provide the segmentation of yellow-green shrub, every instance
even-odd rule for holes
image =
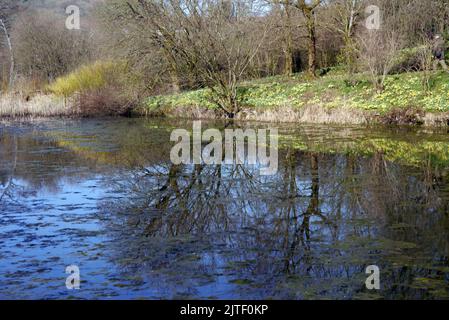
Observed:
[[[66,97],[70,96],[76,93],[85,92],[85,91],[99,89],[114,81],[117,75],[124,70],[125,66],[123,62],[103,61],[97,61],[95,63],[83,66],[69,74],[58,79],[48,86],[49,91],[56,95]]]

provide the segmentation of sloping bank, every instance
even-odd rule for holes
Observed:
[[[372,123],[395,124],[412,124],[430,126],[449,126],[449,74],[441,72],[433,75],[427,89],[423,84],[421,73],[407,73],[388,76],[385,83],[385,90],[380,93],[376,92],[369,81],[363,75],[357,75],[349,82],[344,75],[331,74],[311,82],[304,81],[301,75],[290,77],[274,77],[243,83],[239,90],[243,109],[236,115],[236,119],[275,122],[317,123],[324,124],[367,124]],[[149,116],[161,116],[200,119],[214,119],[224,117],[219,109],[211,102],[209,89],[202,89],[178,94],[152,97],[145,101],[144,106],[137,109],[137,113]]]

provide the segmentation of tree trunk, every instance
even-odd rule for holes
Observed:
[[[307,20],[308,40],[308,72],[311,77],[315,77],[316,75],[317,64],[316,51],[316,34],[314,16],[313,12],[310,10],[306,10],[304,14]]]
[[[285,62],[284,73],[287,77],[293,74],[293,41],[292,30],[291,15],[289,3],[289,0],[284,0],[284,8],[286,16],[285,15],[286,20],[285,37]]]
[[[178,73],[178,69],[175,61],[173,56],[171,54],[167,54],[167,56],[170,66],[171,87],[172,93],[176,93],[175,94],[180,92],[180,83]]]
[[[348,75],[351,76],[355,71],[355,46],[353,38],[353,31],[356,17],[359,10],[356,10],[357,0],[352,0],[350,10],[348,23],[344,31],[345,31],[344,38],[346,63],[347,67]]]
[[[11,41],[8,31],[4,22],[1,18],[0,21],[0,25],[2,28],[4,32],[6,37],[7,43],[10,53],[10,64],[9,83],[9,87],[10,89],[13,85],[14,77],[14,72],[15,64],[14,55],[13,53]]]
[[[176,71],[172,71],[171,77],[172,81],[172,93],[179,93],[180,91],[179,79],[177,74]]]
[[[298,0],[295,4],[296,7],[301,10],[306,20],[307,35],[308,57],[308,72],[309,76],[313,78],[316,77],[317,62],[316,51],[316,41],[317,43],[316,35],[316,31],[314,10],[321,4],[321,0],[314,0],[306,2],[306,0]]]

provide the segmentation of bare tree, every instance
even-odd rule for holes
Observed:
[[[9,52],[10,59],[9,82],[9,87],[12,87],[14,81],[15,61],[14,53],[10,34],[9,30],[13,14],[19,10],[19,0],[2,0],[0,4],[0,28],[6,40],[6,44]]]
[[[8,30],[3,19],[0,18],[0,28],[1,26],[3,30],[5,35],[8,47],[10,54],[10,62],[9,81],[9,87],[12,87],[14,78],[14,67],[15,63],[13,51],[11,41],[11,39],[9,35]]]
[[[386,77],[398,61],[398,53],[403,47],[403,40],[397,31],[396,31],[386,27],[382,30],[368,30],[360,35],[358,38],[360,45],[360,53],[359,58],[362,65],[369,75],[373,84],[378,92],[383,91]]]
[[[38,77],[40,80],[51,81],[57,77],[73,70],[90,59],[91,51],[91,36],[88,30],[76,30],[70,31],[65,28],[65,17],[48,11],[33,11],[29,10],[16,18],[12,31],[15,42],[15,57],[20,67],[20,72],[29,77]]]
[[[430,90],[431,86],[431,81],[430,83],[432,73],[433,65],[433,61],[434,59],[432,49],[432,41],[425,35],[423,35],[422,45],[417,49],[417,56],[420,69],[422,73],[422,78],[421,76],[423,86],[426,90]]]
[[[293,21],[293,9],[290,0],[275,0],[271,2],[275,7],[279,9],[282,31],[284,61],[285,59],[283,73],[288,76],[293,73],[293,28],[294,30]]]
[[[330,10],[332,10],[332,15],[333,19],[332,24],[327,26],[329,28],[337,31],[340,35],[342,37],[344,46],[342,52],[348,73],[350,75],[354,73],[356,65],[357,51],[357,47],[355,39],[355,34],[356,28],[360,20],[362,11],[364,8],[364,0],[337,0],[330,4]]]
[[[209,88],[212,92],[211,99],[225,115],[231,118],[240,111],[241,98],[239,94],[238,85],[248,74],[251,63],[260,49],[266,36],[270,24],[253,13],[252,1],[243,2],[237,1],[201,1],[189,0],[177,1],[171,0],[158,2],[145,0],[134,0],[123,3],[113,2],[112,18],[122,20],[126,40],[138,51],[128,52],[128,56],[136,56],[145,57],[157,51],[162,55],[175,83],[182,79],[188,79],[199,87]],[[144,47],[135,45],[143,40],[148,44]]]

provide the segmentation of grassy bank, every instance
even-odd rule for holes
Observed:
[[[326,75],[310,81],[302,73],[291,77],[276,76],[242,83],[239,88],[239,96],[243,110],[237,114],[236,119],[256,121],[334,124],[366,124],[373,123],[396,124],[415,124],[433,126],[449,126],[449,73],[441,72],[432,74],[428,87],[424,87],[421,72],[405,73],[387,76],[384,92],[376,92],[365,75],[358,74],[349,79],[341,70],[333,69]],[[136,107],[136,103],[129,103],[129,95],[123,93],[123,87],[129,88],[133,86],[120,78],[121,65],[108,62],[102,62],[81,68],[66,76],[58,79],[46,89],[46,94],[35,94],[31,95],[13,94],[0,96],[0,117],[38,117],[116,115],[127,114],[131,111],[138,115],[201,119],[216,119],[222,116],[215,104],[211,102],[211,91],[207,89],[183,92],[178,94],[150,97]]]
[[[423,85],[421,73],[406,73],[388,76],[385,83],[385,91],[377,93],[365,75],[356,75],[350,80],[341,72],[334,70],[314,81],[307,81],[301,73],[292,77],[272,77],[243,83],[239,90],[243,111],[236,117],[240,119],[287,122],[350,123],[356,124],[374,122],[393,123],[409,123],[435,125],[446,125],[449,118],[449,74],[442,72],[433,74],[430,81],[430,89]],[[189,116],[195,118],[215,118],[216,108],[210,101],[210,91],[205,89],[172,95],[151,97],[146,102],[142,112],[146,114],[153,114],[169,116]]]

